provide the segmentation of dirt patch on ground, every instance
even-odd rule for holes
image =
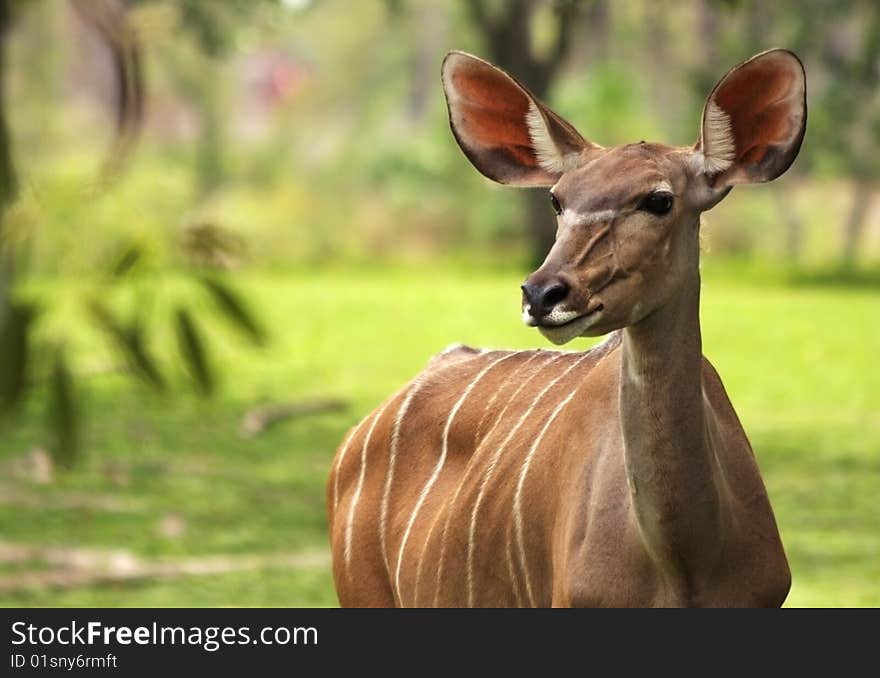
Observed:
[[[323,568],[330,565],[329,552],[317,550],[287,553],[245,555],[216,555],[175,559],[149,560],[122,549],[93,549],[69,547],[39,546],[16,543],[0,542],[0,563],[7,566],[28,567],[32,569],[0,575],[0,594],[30,588],[64,589],[103,584],[120,583],[144,580],[167,580],[181,577],[204,576],[251,571]]]

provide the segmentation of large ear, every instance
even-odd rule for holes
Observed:
[[[804,136],[807,115],[805,73],[802,63],[792,52],[782,49],[774,49],[759,54],[732,69],[719,82],[708,97],[703,113],[701,136],[696,149],[702,152],[703,167],[710,183],[716,190],[742,183],[766,182],[776,178],[786,171],[797,156]]]
[[[598,147],[584,140],[571,125],[542,104],[523,86],[505,72],[483,60],[462,52],[449,52],[442,63],[442,80],[447,102],[451,129],[464,154],[483,175],[499,183],[523,186],[552,186],[564,172],[578,165],[584,150]]]

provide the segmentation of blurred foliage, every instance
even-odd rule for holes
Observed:
[[[764,3],[750,0],[680,3],[524,0],[404,0],[396,2],[139,0],[57,3],[0,2],[5,118],[10,134],[5,163],[3,241],[10,273],[0,337],[8,348],[2,379],[4,409],[23,398],[30,380],[46,385],[65,337],[45,333],[59,309],[53,298],[20,299],[21,283],[36,275],[93,279],[76,304],[99,327],[126,369],[149,386],[168,392],[167,361],[179,360],[194,389],[206,395],[219,384],[211,354],[212,323],[201,320],[202,302],[177,300],[176,310],[160,318],[151,316],[166,271],[187,270],[193,286],[213,301],[205,308],[228,318],[256,347],[265,343],[265,332],[231,282],[234,270],[443,261],[479,266],[526,266],[540,246],[528,235],[550,211],[539,191],[528,205],[513,191],[492,185],[470,168],[450,136],[438,73],[443,53],[455,47],[502,60],[590,138],[605,145],[644,139],[690,144],[697,138],[704,96],[727,68],[767,46],[789,46],[803,58],[809,77],[809,126],[800,160],[775,186],[737,189],[737,197],[705,215],[705,247],[711,257],[756,258],[784,268],[851,271],[880,264],[880,214],[871,200],[878,173],[880,6],[862,0]],[[156,357],[151,344],[164,322],[178,338],[177,356]],[[125,111],[138,125],[138,147],[121,149],[119,135],[135,137]],[[103,148],[129,158],[107,174]],[[847,279],[874,280],[873,274],[841,273]],[[74,382],[79,369],[73,362],[65,367]]]
[[[705,95],[729,67],[770,46],[789,47],[804,60],[808,76],[809,127],[800,158],[774,185],[743,188],[703,217],[706,262],[723,273],[705,276],[707,295],[720,288],[723,303],[707,308],[707,341],[721,348],[719,365],[762,453],[785,538],[792,537],[797,602],[838,601],[877,604],[878,588],[862,585],[865,554],[878,546],[870,533],[859,545],[839,535],[876,524],[863,487],[873,467],[866,451],[879,440],[869,344],[852,347],[850,329],[870,344],[880,269],[880,209],[873,198],[880,175],[880,5],[871,0],[696,0],[684,3],[652,0],[227,0],[0,0],[0,417],[4,438],[0,460],[14,469],[24,452],[71,471],[46,496],[72,488],[84,494],[110,487],[144,501],[148,509],[133,518],[99,515],[96,530],[75,511],[26,511],[3,504],[11,537],[114,544],[133,538],[141,552],[164,554],[325,544],[321,489],[331,451],[348,425],[451,340],[526,346],[539,340],[503,330],[516,304],[516,283],[534,257],[533,214],[517,192],[489,183],[469,166],[450,135],[438,70],[445,51],[456,48],[505,62],[589,138],[605,146],[647,139],[688,146],[697,139]],[[353,401],[352,412],[307,421],[249,440],[246,456],[234,431],[241,411],[267,399],[285,404],[324,389]],[[179,503],[198,531],[182,542],[156,535],[153,515]],[[324,571],[287,582],[296,601],[330,602],[329,578]],[[833,526],[799,517],[804,497],[821,496]],[[117,604],[116,592],[100,589],[63,600]],[[185,583],[158,587],[160,600],[185,600]],[[748,328],[731,335],[728,302]],[[782,356],[765,352],[768,333],[789,350]],[[276,604],[278,592],[268,587],[255,602]],[[389,329],[386,310],[393,297],[396,323]],[[214,591],[196,602],[231,601]],[[389,331],[403,351],[388,350]],[[816,533],[829,553],[815,552]]]
[[[189,373],[203,394],[208,395],[214,391],[214,379],[211,368],[209,366],[205,345],[200,332],[197,328],[190,312],[185,308],[177,308],[175,312],[178,338],[180,351],[187,365]]]
[[[52,350],[31,333],[35,307],[52,312],[50,299],[27,305],[14,298],[22,284],[20,268],[28,270],[34,234],[31,230],[43,218],[32,205],[16,204],[18,181],[13,150],[7,131],[5,97],[0,97],[0,256],[4,265],[0,289],[2,308],[0,315],[0,349],[4,349],[0,371],[0,416],[18,407],[26,396],[30,380],[41,379],[32,354],[50,349],[54,354],[45,383],[48,390],[48,429],[54,438],[49,448],[60,468],[72,467],[79,449],[79,414],[74,392],[74,377],[65,356],[66,337],[56,337]],[[129,20],[128,9],[138,3],[119,0],[71,0],[71,7],[98,46],[104,48],[111,74],[105,84],[113,102],[109,107],[117,122],[108,168],[118,173],[123,159],[143,123],[143,103],[142,42]],[[123,321],[105,303],[108,294],[125,287],[127,275],[144,259],[141,245],[132,241],[124,245],[101,285],[103,294],[84,301],[90,318],[115,347],[129,373],[162,393],[168,385],[150,347],[150,330],[143,306],[135,307],[133,317]],[[177,7],[181,25],[195,34],[200,51],[213,58],[225,52],[231,22],[242,20],[255,3],[228,3],[224,5],[186,2]],[[172,318],[178,336],[179,354],[197,391],[206,396],[213,392],[216,380],[204,337],[190,308],[178,304]],[[195,267],[231,268],[241,240],[213,224],[194,224],[185,229],[181,250]],[[218,309],[258,345],[266,339],[238,295],[226,282],[201,276],[203,286],[214,297]],[[202,109],[213,125],[203,144],[212,147],[201,154],[202,188],[219,178],[214,148],[219,144],[214,107]],[[9,26],[26,7],[8,0],[0,0],[0,56],[5,57]],[[5,85],[8,68],[0,57],[0,83]],[[66,205],[83,205],[82,188]],[[162,286],[151,283],[150,295]],[[46,18],[45,9],[38,18]]]
[[[48,403],[49,425],[48,430],[54,433],[54,441],[49,447],[55,457],[56,464],[62,468],[70,468],[76,460],[80,446],[79,423],[77,412],[77,405],[73,388],[72,377],[63,351],[59,350],[56,354],[50,375]]]
[[[483,266],[529,261],[526,215],[514,192],[488,184],[469,167],[450,137],[438,74],[442,53],[453,47],[488,54],[469,3],[417,0],[396,3],[298,2],[217,3],[130,1],[129,19],[142,43],[148,109],[136,158],[108,185],[95,186],[98,142],[106,136],[99,56],[68,37],[77,27],[62,5],[35,1],[20,12],[10,39],[9,89],[17,103],[12,119],[25,190],[7,218],[9,229],[28,241],[27,265],[36,273],[76,274],[95,269],[129,239],[151,254],[157,268],[188,265],[186,251],[194,239],[223,237],[234,251],[219,254],[229,267],[319,265],[336,262],[467,260]],[[809,76],[810,121],[801,159],[772,189],[787,197],[778,204],[764,199],[764,188],[750,188],[707,215],[707,239],[714,256],[749,254],[782,261],[793,250],[803,265],[824,265],[841,254],[859,164],[880,156],[873,148],[877,131],[864,138],[865,121],[877,125],[873,32],[878,24],[875,3],[778,2],[613,3],[583,0],[573,14],[570,52],[548,94],[551,103],[591,138],[606,145],[645,138],[689,145],[697,138],[704,95],[729,66],[770,45],[790,46],[804,58]],[[880,256],[877,213],[869,204],[856,239],[859,263],[875,266]],[[553,3],[537,2],[531,34],[537,55],[553,43]],[[34,50],[34,36],[59,46],[56,50]],[[486,2],[490,15],[504,11],[501,3]],[[86,236],[94,244],[87,249],[75,245]]]
[[[0,413],[5,414],[15,409],[24,397],[28,379],[27,371],[30,355],[30,335],[35,313],[34,306],[15,301],[4,294],[0,316],[0,377]]]

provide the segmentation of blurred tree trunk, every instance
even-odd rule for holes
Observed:
[[[3,217],[6,207],[15,199],[17,191],[17,181],[12,161],[9,132],[6,117],[5,78],[6,73],[5,64],[6,41],[11,20],[11,0],[0,0],[0,234],[2,234],[3,222]]]
[[[796,209],[789,186],[796,182],[799,173],[796,166],[787,171],[786,178],[772,193],[783,229],[783,252],[790,263],[799,259],[802,249],[804,233],[803,221]],[[745,33],[747,42],[746,49],[747,54],[754,54],[767,49],[775,44],[771,30],[778,22],[778,18],[774,12],[779,7],[761,0],[750,0],[745,6]]]
[[[580,68],[587,67],[593,67],[607,62],[611,51],[610,36],[611,16],[611,6],[609,0],[587,0],[583,11],[577,19],[578,25],[574,29],[578,35],[578,40],[573,40],[567,60],[569,64],[575,65]]]
[[[848,163],[853,182],[851,206],[843,224],[842,264],[850,267],[856,260],[870,204],[873,185],[880,173],[877,140],[880,129],[880,73],[877,65],[880,60],[880,4],[868,3],[860,7],[858,22],[850,22],[848,15],[840,15],[837,20],[837,30],[828,30],[824,59],[830,78],[830,104],[835,112],[842,134],[837,143]]]
[[[796,210],[792,199],[791,190],[783,183],[771,192],[784,229],[784,252],[787,259],[791,262],[796,262],[800,257],[803,247],[803,223]]]
[[[541,265],[555,242],[556,223],[547,192],[543,190],[529,189],[524,194],[523,199],[525,203],[527,223],[525,225],[530,244],[529,253],[529,264],[531,268],[536,268]]]
[[[749,43],[749,54],[768,49],[767,40],[768,30],[771,26],[773,22],[771,15],[772,7],[764,1],[758,0],[750,0],[746,6],[745,10],[746,18],[746,37]]]
[[[851,206],[844,226],[842,259],[845,266],[852,266],[856,260],[864,226],[870,205],[873,183],[869,177],[860,176],[855,179]]]
[[[536,52],[532,34],[534,14],[541,4],[538,0],[510,0],[502,4],[500,10],[490,11],[486,0],[468,0],[468,6],[471,17],[486,42],[489,59],[519,80],[539,99],[545,98],[571,48],[571,38],[577,16],[583,4],[577,0],[561,0],[554,4],[555,38],[543,55]],[[533,265],[540,265],[555,240],[556,223],[545,191],[530,190],[525,192],[526,214],[528,221],[525,225],[530,246],[530,258]]]
[[[611,14],[610,4],[608,0],[593,0],[585,14],[586,18],[585,24],[590,58],[596,62],[606,62],[609,56],[610,44],[610,36]]]
[[[654,112],[661,117],[664,130],[671,136],[675,133],[674,124],[678,116],[674,105],[677,97],[677,93],[669,75],[673,70],[670,66],[669,48],[671,40],[671,33],[668,18],[668,7],[660,2],[649,2],[646,8],[647,16],[647,50],[652,83],[652,98],[654,102]]]
[[[428,108],[428,103],[436,84],[439,57],[447,40],[448,17],[446,9],[435,2],[430,2],[419,7],[415,19],[414,41],[410,64],[410,81],[407,114],[410,123],[417,124],[422,121]]]
[[[698,6],[698,28],[701,41],[701,47],[704,67],[709,71],[714,72],[719,61],[719,52],[718,47],[720,40],[719,19],[716,8],[711,0],[702,0]]]

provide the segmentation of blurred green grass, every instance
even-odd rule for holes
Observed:
[[[81,379],[80,395],[87,425],[84,457],[76,468],[45,485],[6,473],[0,488],[0,540],[11,543],[98,549],[125,549],[144,559],[307,552],[327,549],[323,486],[335,449],[348,427],[423,367],[430,356],[452,342],[509,347],[546,346],[540,336],[519,324],[519,271],[507,270],[484,272],[428,267],[420,269],[367,270],[331,269],[286,273],[244,273],[237,280],[272,333],[271,345],[263,352],[249,351],[219,324],[211,329],[212,358],[221,369],[221,390],[207,402],[191,396],[167,401],[114,374]],[[704,350],[719,371],[752,442],[769,491],[794,574],[789,606],[880,606],[880,503],[880,370],[875,369],[880,339],[880,304],[875,290],[797,286],[711,267],[704,271],[702,311]],[[0,605],[141,606],[303,606],[336,604],[327,567],[310,567],[51,589],[36,586],[0,593]],[[77,291],[69,279],[39,281],[30,294],[54,300],[52,313],[42,321],[48,333],[64,331],[73,343],[75,364],[109,362],[108,349],[64,299]],[[349,405],[344,412],[315,415],[284,421],[257,438],[244,440],[237,433],[242,415],[257,402],[308,399],[325,396],[343,397]],[[38,389],[17,419],[3,428],[0,461],[8,471],[33,447],[44,445],[43,396]],[[160,352],[174,351],[173,337],[158,337]],[[161,527],[171,517],[183,528],[171,533]],[[591,342],[581,339],[572,346],[583,349]],[[0,579],[17,570],[0,568]]]

